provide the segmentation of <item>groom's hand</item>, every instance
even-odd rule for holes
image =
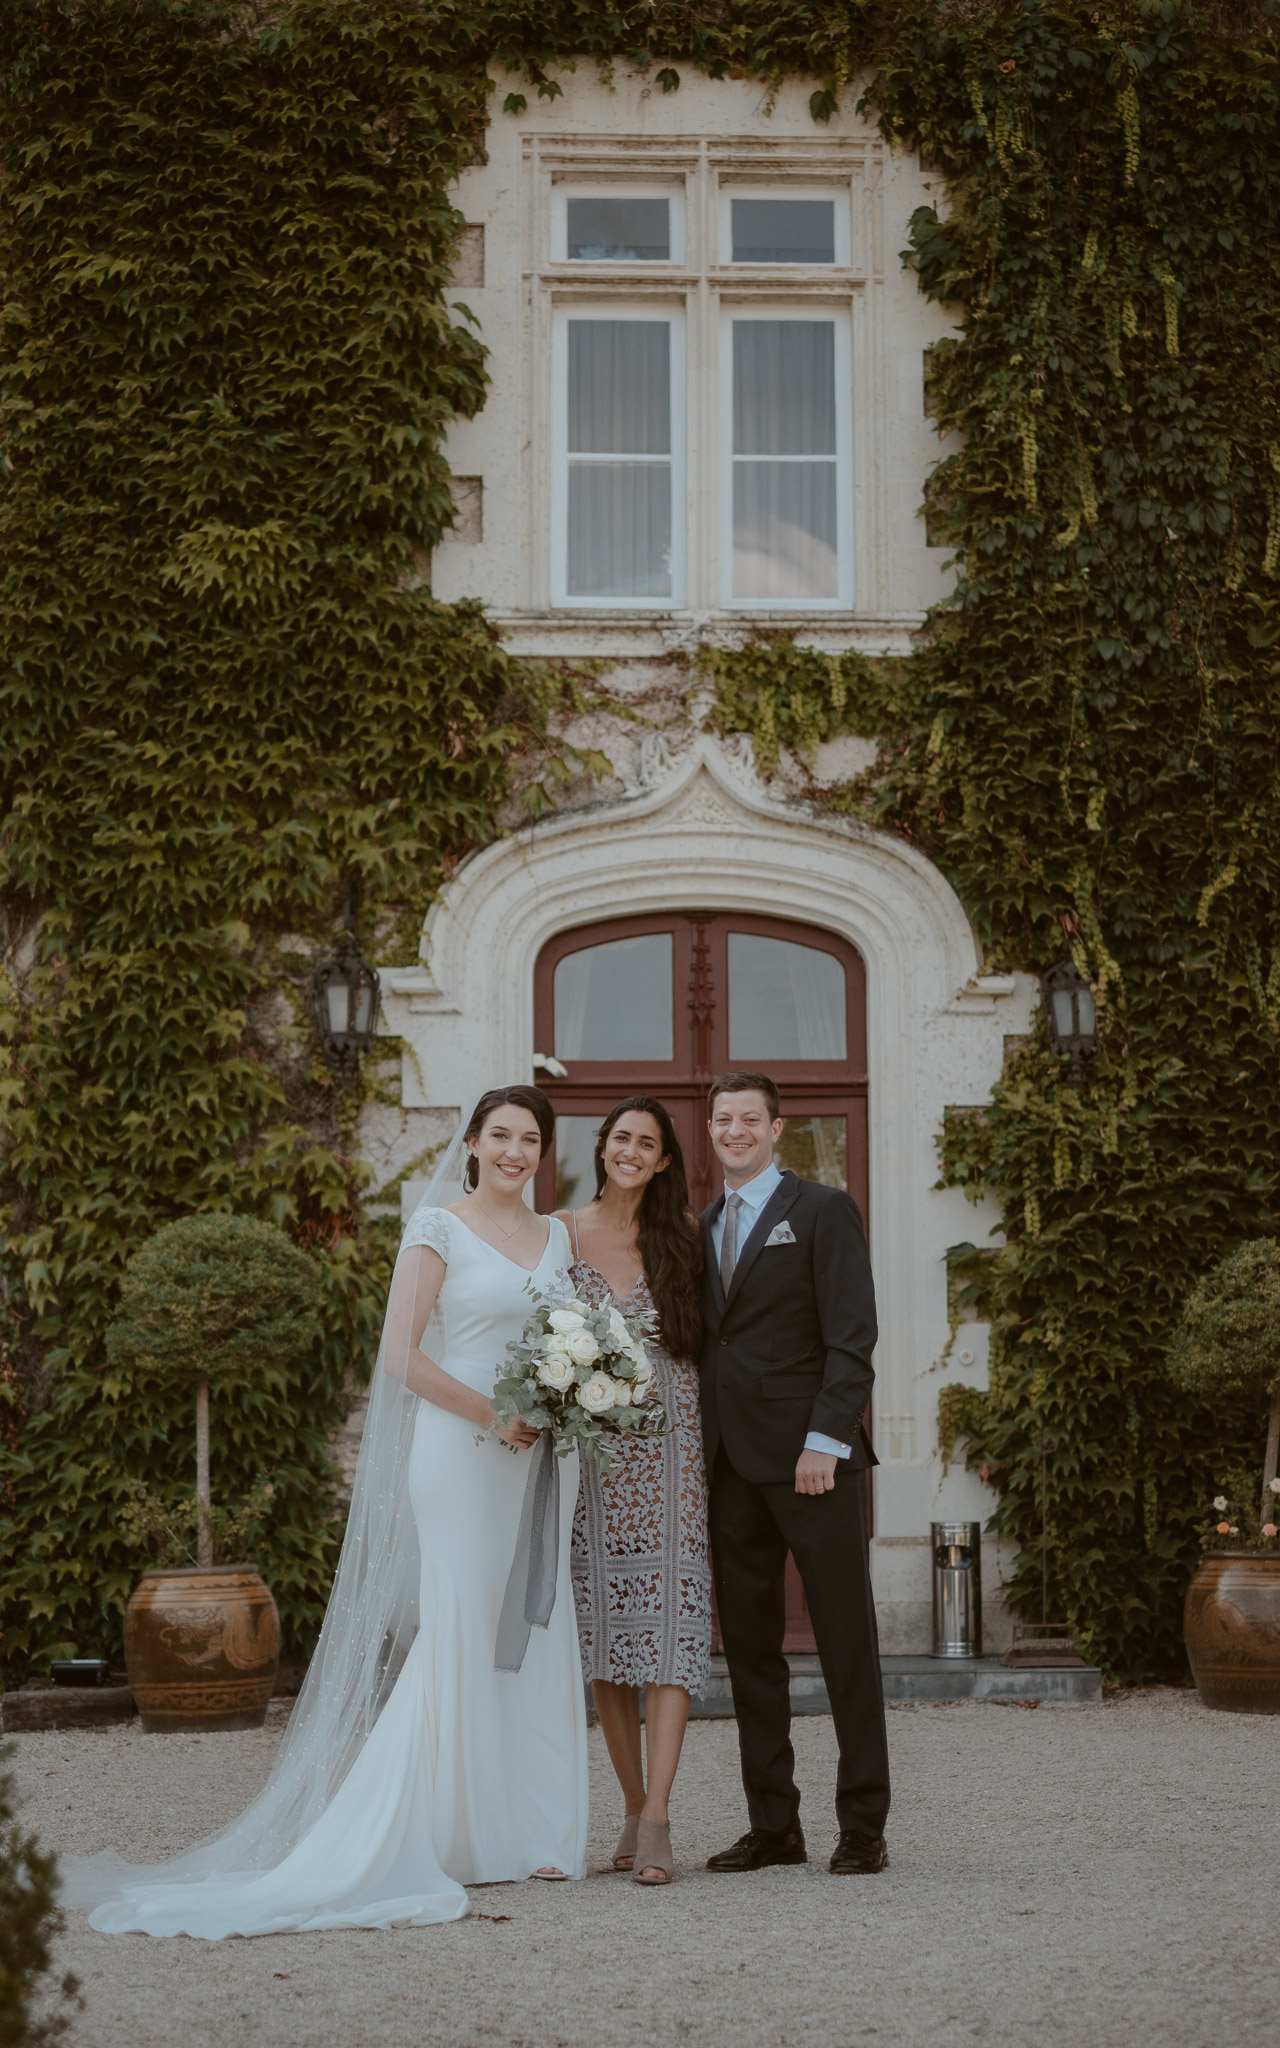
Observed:
[[[800,1494],[817,1495],[834,1489],[837,1458],[832,1454],[806,1449],[801,1452],[796,1468],[795,1489]]]

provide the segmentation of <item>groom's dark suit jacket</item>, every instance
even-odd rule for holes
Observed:
[[[874,1379],[871,1358],[877,1335],[873,1283],[862,1220],[856,1205],[846,1193],[785,1173],[740,1250],[726,1301],[710,1232],[724,1205],[723,1194],[702,1215],[706,1254],[704,1286],[705,1341],[701,1369],[703,1429],[709,1475],[722,1441],[732,1465],[748,1482],[761,1485],[793,1480],[796,1463],[810,1429],[852,1445],[851,1467],[864,1469],[878,1463],[862,1423]],[[767,1243],[780,1224],[787,1225],[795,1242]]]

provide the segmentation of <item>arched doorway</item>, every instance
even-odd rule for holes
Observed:
[[[579,1206],[594,1195],[593,1138],[600,1119],[621,1096],[643,1090],[659,1097],[671,1112],[688,1163],[694,1209],[702,1210],[721,1186],[706,1128],[706,1092],[713,1076],[732,1067],[767,1070],[780,1085],[786,1122],[776,1157],[803,1177],[848,1189],[868,1218],[867,1077],[865,974],[860,954],[845,939],[805,924],[773,917],[691,910],[683,913],[614,919],[563,931],[541,949],[534,978],[537,1050],[552,1054],[566,1075],[539,1077],[557,1110],[556,1146],[539,1173],[538,1207]],[[797,1573],[789,1564],[786,1648],[812,1652],[815,1640]]]

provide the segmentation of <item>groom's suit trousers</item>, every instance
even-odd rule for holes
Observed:
[[[889,1809],[889,1770],[876,1621],[870,1581],[865,1472],[842,1460],[837,1466],[834,1490],[820,1495],[797,1494],[793,1480],[757,1484],[738,1474],[722,1444],[715,1456],[710,1487],[710,1528],[718,1612],[738,1725],[743,1778],[751,1826],[776,1831],[790,1827],[800,1808],[790,1733],[789,1667],[782,1651],[785,1628],[785,1559],[790,1550],[801,1575],[833,1716],[839,1752],[836,1797],[837,1825],[871,1836],[882,1834]]]

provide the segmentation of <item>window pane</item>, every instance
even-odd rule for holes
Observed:
[[[594,1153],[596,1132],[603,1118],[558,1115],[555,1128],[555,1207],[583,1207],[595,1197]]]
[[[667,1061],[673,1058],[673,942],[670,933],[657,933],[602,944],[569,954],[557,964],[554,977],[555,1056],[563,1060],[619,1061],[631,1059]]]
[[[834,358],[834,322],[774,321],[735,321],[733,327],[733,447],[735,455],[835,455],[836,449]]]
[[[733,256],[735,262],[764,263],[831,263],[835,261],[833,200],[734,199],[731,203]]]
[[[788,1118],[774,1152],[775,1163],[781,1168],[789,1168],[802,1178],[847,1191],[847,1143],[845,1116],[816,1116],[803,1118]]]
[[[737,462],[734,466],[733,503],[733,593],[738,598],[830,599],[839,596],[837,541],[836,466],[832,463]]]
[[[669,464],[617,463],[571,464],[568,479],[567,595],[583,597],[667,597],[671,595],[671,484]]]
[[[670,453],[670,327],[667,321],[570,321],[568,325],[568,449],[575,453],[664,454]]]
[[[665,198],[584,197],[567,199],[567,256],[572,260],[617,261],[667,261],[670,257],[669,203]]]
[[[844,967],[830,952],[756,935],[730,932],[728,940],[729,996],[729,1054],[732,1064],[793,1060],[836,1061],[846,1057],[846,993]]]

